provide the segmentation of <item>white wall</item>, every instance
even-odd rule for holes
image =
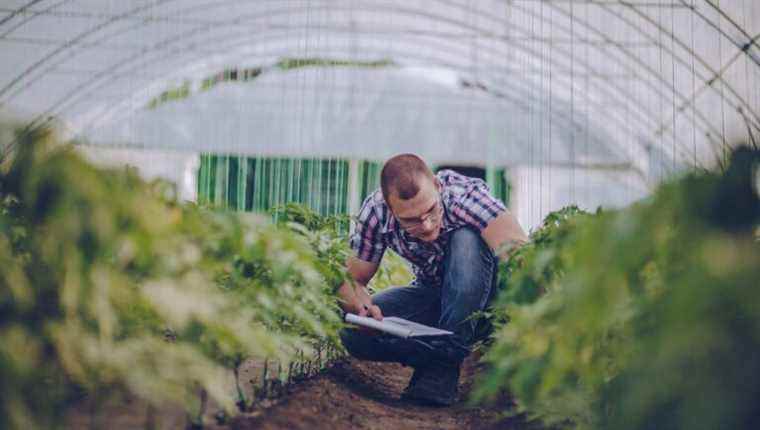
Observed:
[[[196,201],[197,195],[197,175],[200,164],[199,153],[172,151],[163,151],[159,150],[111,148],[92,146],[78,146],[79,151],[88,159],[97,164],[110,167],[116,167],[129,165],[137,169],[141,176],[147,180],[161,178],[177,184],[178,197],[182,201]]]
[[[512,192],[510,200],[510,208],[526,230],[537,228],[549,212],[574,204],[585,210],[594,211],[600,206],[604,208],[620,208],[646,196],[648,192],[639,176],[631,171],[619,171],[576,169],[551,167],[516,167],[508,171],[509,180],[512,184]]]

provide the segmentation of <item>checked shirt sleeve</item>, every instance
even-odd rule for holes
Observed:
[[[454,199],[452,203],[452,213],[463,222],[474,227],[480,232],[495,218],[507,209],[503,203],[492,195],[488,186],[482,179],[462,177],[466,182],[462,184],[463,192]]]
[[[383,256],[386,247],[381,234],[381,221],[376,212],[371,197],[364,201],[352,231],[349,242],[351,248],[355,253],[356,257],[361,260],[373,263],[379,263]]]

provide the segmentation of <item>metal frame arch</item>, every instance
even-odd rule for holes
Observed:
[[[556,60],[559,60],[557,59],[550,59],[550,64],[560,64],[560,62]],[[642,79],[642,82],[646,84],[647,85],[651,85],[650,81],[649,81]],[[692,121],[690,120],[692,119],[686,119],[695,127],[697,127],[697,124]],[[623,89],[619,92],[624,95],[627,94],[625,89]],[[474,27],[477,31],[481,31],[482,29],[476,26]],[[562,24],[557,24],[556,27],[558,28],[562,28]],[[720,135],[720,133],[712,133],[713,136],[718,135]],[[671,54],[675,60],[676,54]],[[123,17],[124,14],[121,14],[117,15]],[[462,7],[458,4],[453,4],[460,7]],[[218,4],[223,4],[223,2],[218,2]],[[102,25],[107,23],[101,23],[98,25]],[[611,91],[615,92],[614,87]],[[549,5],[553,8],[555,6]],[[622,62],[621,60],[621,64],[626,64]],[[447,3],[451,4],[453,3],[449,2]],[[702,112],[697,110],[697,111],[701,113]],[[707,140],[710,141],[709,137]],[[55,52],[52,54],[55,55]],[[122,21],[125,19],[121,19]],[[552,21],[548,21],[546,22],[550,22]],[[98,26],[94,27],[97,28]],[[670,93],[670,91],[667,92]],[[562,9],[557,9],[560,10]],[[580,62],[575,62],[578,63]],[[660,74],[655,74],[658,75]],[[497,82],[499,81],[494,81]],[[639,109],[641,108],[636,108]],[[643,121],[642,124],[643,126]]]
[[[178,36],[175,35],[175,38],[181,38],[187,36],[188,33],[195,33],[204,29],[209,29],[205,26],[196,29],[192,29],[182,35]],[[460,21],[450,20],[448,22],[455,25],[464,26]],[[520,47],[520,49],[529,53],[534,56],[540,55],[529,51],[526,47]],[[433,15],[427,15],[426,17],[436,20],[440,20],[441,18],[437,16]],[[170,43],[170,40],[165,40],[156,45],[166,45]],[[620,92],[622,96],[625,96],[625,93],[623,89],[619,87],[615,88]],[[587,64],[583,62],[578,62],[585,65],[587,70],[592,70],[592,68]],[[419,11],[413,10],[407,13],[413,13],[419,16]],[[468,29],[477,31],[479,29],[476,27],[469,27]],[[640,111],[647,112],[641,105]],[[289,10],[285,9],[287,15]],[[395,12],[398,13],[398,9],[395,9]],[[221,2],[216,4],[217,6],[221,4]],[[79,91],[82,87],[77,87]],[[159,47],[155,49],[163,49]],[[614,99],[614,96],[609,98]],[[138,58],[135,56],[131,58]],[[656,123],[656,119],[654,122]]]
[[[755,122],[754,126],[759,128],[760,120],[760,116],[749,104],[744,98],[740,96],[730,83],[725,80],[721,71],[713,69],[707,62],[693,51],[689,46],[673,33],[669,32],[668,29],[657,23],[649,16],[634,8],[629,6],[630,9],[635,11],[640,16],[649,22],[662,33],[673,40],[685,51],[700,63],[713,77],[709,78],[704,76],[699,76],[705,86],[711,87],[713,82],[721,82],[737,100],[743,109],[748,109],[753,115]],[[685,67],[689,66],[685,60],[675,55],[675,52],[670,51],[671,57]],[[622,18],[618,18],[633,28],[633,24]],[[739,111],[740,106],[731,104],[732,109]],[[602,9],[609,10],[607,6],[601,5]],[[721,69],[725,66],[721,63]],[[742,51],[737,52],[740,56]],[[684,101],[688,103],[689,99]],[[642,33],[647,37],[646,33]]]
[[[110,18],[109,21],[114,22],[118,20],[122,20],[131,17],[124,14],[119,14],[114,17]],[[221,7],[228,2],[222,1],[221,2],[207,3],[206,5],[210,4],[214,7]],[[429,15],[425,17],[438,21],[447,21],[436,15]],[[460,21],[452,20],[448,20],[449,23],[461,26],[467,25]],[[204,5],[197,5],[187,9],[202,9]],[[462,8],[462,6],[454,3],[448,2],[447,4],[451,6]],[[473,31],[480,32],[479,28],[470,26],[468,29]],[[618,87],[617,90],[623,95],[625,95],[624,90]],[[589,70],[593,70],[587,65],[582,62],[578,62],[585,66]],[[712,134],[721,134],[716,130],[712,130]],[[328,10],[334,9],[334,7],[327,7]],[[647,112],[647,110],[642,108],[640,111]],[[398,14],[398,8],[394,11]],[[239,21],[244,17],[240,17],[237,21]],[[166,44],[163,40],[160,44]],[[356,9],[353,6],[349,9]],[[491,18],[488,16],[483,16],[486,18]],[[561,28],[563,26],[557,25]],[[287,11],[288,9],[283,9]]]
[[[3,96],[15,86],[19,82],[36,69],[40,67],[50,59],[63,53],[71,47],[76,46],[77,43],[87,37],[94,34],[107,27],[113,23],[118,21],[118,18],[114,18],[105,22],[101,23],[90,29],[74,37],[74,39],[63,44],[30,66],[15,78],[1,88],[0,89],[0,106],[4,103],[2,100]],[[133,9],[131,12],[126,13],[122,15],[132,15],[153,6],[144,6]],[[175,1],[179,0],[154,0],[158,3]]]
[[[466,76],[470,71],[466,65],[460,65],[449,62],[447,62],[439,57],[432,61],[435,61],[434,65],[439,65],[458,71],[461,75]],[[243,38],[242,40],[232,41],[230,45],[224,46],[229,49],[231,46],[240,45],[244,46],[249,43],[247,39]],[[534,86],[533,89],[529,88],[533,85],[527,81],[520,81],[521,83],[525,83],[528,88],[523,94],[530,95],[530,91],[537,91]],[[441,52],[450,53],[452,48],[449,46],[440,46],[437,50]],[[412,58],[420,58],[419,54],[413,51],[415,53],[411,54],[407,52],[402,52],[402,55],[408,56]],[[552,112],[552,116],[562,118],[567,115],[554,111],[556,112]],[[619,119],[615,118],[615,122],[618,122],[619,125],[624,125],[624,119]],[[90,93],[95,92],[104,86],[102,85],[90,90]],[[513,81],[512,84],[508,89],[520,88],[513,84],[518,81]],[[182,61],[175,57],[171,57],[171,61]],[[601,105],[594,104],[598,110],[602,110]],[[576,123],[575,128],[582,128],[581,124]],[[380,54],[389,52],[386,47]],[[283,54],[288,54],[290,51],[282,51]],[[378,42],[383,42],[383,39],[378,39]],[[263,40],[258,35],[258,40]],[[397,53],[395,57],[401,57]],[[169,57],[164,60],[170,61]],[[275,37],[276,41],[281,39]],[[145,61],[152,61],[150,58]],[[426,46],[430,46],[429,42]],[[408,49],[414,49],[413,48],[406,48]],[[296,43],[298,41],[294,39]]]
[[[633,60],[633,62],[644,70],[657,81],[660,82],[667,92],[673,93],[667,86],[667,82],[658,72],[642,61],[628,49],[624,47],[617,47],[617,50],[621,52],[625,56]],[[702,135],[710,142],[714,145],[721,143],[713,141],[713,136],[722,136],[722,132],[715,129],[704,114],[704,113],[695,107],[691,109],[706,127],[701,129],[707,132]],[[641,82],[653,89],[659,95],[661,99],[668,100],[664,92],[655,89],[655,87],[651,80],[642,79]],[[609,40],[601,31],[592,26],[586,26],[586,28],[604,39]],[[547,2],[548,6],[557,10],[567,16],[569,15],[564,9],[560,9],[551,2]],[[685,95],[678,91],[674,92],[682,99],[686,99]],[[637,31],[641,32],[641,30],[632,25],[632,27]],[[663,49],[671,54],[673,53],[664,48]],[[501,0],[509,2],[514,0]],[[697,125],[693,120],[691,124]],[[687,151],[685,147],[681,150]],[[673,56],[674,60],[677,57]]]

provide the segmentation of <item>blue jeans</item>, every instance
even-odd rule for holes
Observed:
[[[422,338],[404,339],[384,334],[374,335],[363,333],[355,329],[346,329],[340,334],[343,344],[350,354],[359,359],[375,361],[393,361],[414,366],[424,365],[432,356],[457,364],[466,357],[472,344],[478,340],[479,321],[469,318],[475,312],[485,309],[492,297],[495,289],[498,260],[478,232],[469,228],[461,228],[451,233],[443,264],[443,285],[416,285],[390,288],[372,296],[373,303],[379,306],[384,316],[395,316],[454,332],[455,336],[449,336],[446,340]]]

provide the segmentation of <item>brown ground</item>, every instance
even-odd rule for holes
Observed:
[[[363,362],[350,358],[306,380],[294,383],[286,389],[285,395],[274,401],[264,400],[254,412],[239,415],[221,426],[214,418],[215,406],[209,405],[204,416],[204,429],[226,430],[233,429],[307,429],[311,430],[372,429],[388,430],[405,429],[512,429],[527,430],[541,427],[528,424],[523,418],[504,418],[499,415],[511,402],[504,398],[495,405],[484,407],[469,406],[464,400],[449,408],[414,405],[400,400],[399,396],[410,378],[412,370],[397,364]],[[100,403],[94,408],[91,399],[86,399],[68,415],[64,427],[92,429],[189,429],[187,414],[179,407],[147,408],[144,402],[135,399],[123,398]],[[460,397],[466,398],[479,367],[476,359],[472,357],[465,361],[460,382]],[[259,373],[258,364],[250,362],[243,371],[243,380],[247,380]]]
[[[521,419],[499,417],[498,407],[481,408],[469,406],[464,402],[448,408],[420,406],[401,401],[399,397],[411,375],[411,369],[396,364],[363,362],[352,359],[348,359],[322,374],[299,385],[279,403],[252,416],[240,416],[230,424],[233,429],[328,429],[332,430],[347,429],[379,429],[384,430],[407,429],[526,429],[530,427]],[[465,362],[460,383],[461,394],[469,392],[477,365],[472,359]]]

